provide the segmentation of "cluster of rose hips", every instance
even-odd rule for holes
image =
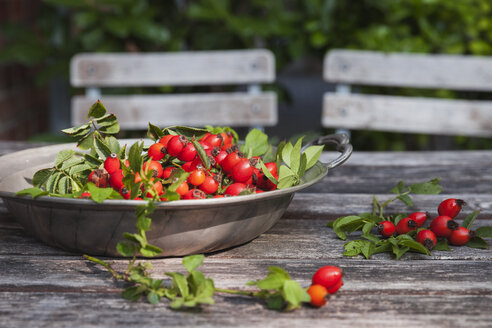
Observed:
[[[443,201],[439,204],[438,209],[439,216],[436,217],[431,221],[429,229],[421,229],[417,231],[416,240],[430,250],[437,244],[437,238],[446,238],[451,245],[460,246],[467,244],[474,235],[474,231],[461,226],[453,219],[460,213],[462,206],[467,205],[463,200],[451,198]],[[408,233],[422,227],[430,216],[430,213],[420,212],[415,212],[397,222],[396,226],[390,221],[384,221],[379,224],[378,229],[381,235],[385,237],[391,237],[395,232],[399,235]]]
[[[163,183],[173,183],[169,180],[175,168],[180,168],[189,173],[187,179],[178,186],[175,191],[183,199],[195,199],[228,197],[246,193],[259,193],[276,189],[276,185],[266,176],[259,167],[260,157],[246,158],[235,143],[232,134],[223,132],[217,134],[207,133],[197,141],[205,152],[210,164],[210,169],[206,168],[193,142],[187,137],[183,135],[165,135],[147,149],[148,159],[143,163],[142,172],[152,172],[151,179],[151,191],[143,190],[132,199],[140,200],[146,197],[156,199],[155,194],[162,201],[168,200],[162,195],[166,192]],[[120,166],[124,165],[129,166],[128,160],[123,163],[114,152],[106,158],[103,169],[94,170],[88,177],[88,181],[99,187],[106,187],[110,186],[119,192],[124,199],[130,199],[131,192],[124,184],[125,170]],[[275,162],[263,163],[274,178],[278,180],[277,166]],[[135,184],[143,180],[139,172],[135,172]]]
[[[342,273],[341,269],[335,266],[324,266],[316,271],[312,278],[312,283],[307,291],[311,298],[310,304],[316,307],[320,307],[326,304],[327,298],[330,294],[334,294],[340,289],[343,284],[342,277]]]

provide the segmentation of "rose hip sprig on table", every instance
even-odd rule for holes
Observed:
[[[356,256],[361,254],[368,259],[375,254],[385,252],[393,253],[397,260],[408,251],[430,255],[432,250],[450,251],[449,244],[456,246],[466,246],[476,248],[489,248],[488,244],[483,238],[492,238],[492,227],[481,227],[476,230],[471,230],[471,226],[478,215],[480,211],[474,211],[465,217],[461,227],[454,219],[466,204],[464,200],[451,198],[443,200],[437,207],[437,216],[433,218],[430,213],[419,211],[407,215],[403,213],[388,216],[384,216],[384,208],[394,201],[399,200],[409,206],[414,206],[410,194],[438,194],[442,189],[437,178],[423,183],[415,184],[406,187],[401,181],[390,191],[398,195],[382,203],[374,196],[372,212],[338,218],[328,224],[341,239],[346,240],[348,234],[361,230],[363,239],[352,240],[345,244],[344,256]],[[377,229],[378,234],[371,233]]]

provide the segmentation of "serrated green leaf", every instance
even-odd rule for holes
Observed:
[[[73,150],[70,150],[66,149],[68,150],[63,150],[58,153],[55,158],[55,164],[54,162],[55,167],[59,168],[64,162],[73,157],[75,153]]]
[[[139,172],[142,166],[142,158],[143,146],[143,142],[136,142],[130,147],[129,152],[128,158],[130,167],[132,171],[136,173]]]
[[[310,302],[311,299],[308,293],[301,287],[297,281],[293,280],[286,280],[283,285],[282,294],[284,298],[287,303],[287,307],[286,310],[292,310],[300,307],[303,302]]]
[[[155,291],[151,290],[147,295],[147,299],[149,302],[150,303],[154,305],[159,304],[160,300],[160,297]]]
[[[61,193],[64,194],[68,194],[69,192],[69,181],[67,176],[61,176],[61,177],[58,182],[57,190]]]
[[[165,135],[162,129],[154,125],[149,122],[148,125],[147,136],[153,140],[156,141]]]
[[[50,193],[47,191],[42,190],[39,188],[35,187],[33,188],[29,188],[21,190],[15,193],[15,196],[20,196],[29,195],[33,198],[36,198],[40,196],[48,195]]]
[[[146,286],[132,286],[127,288],[122,292],[122,296],[126,299],[132,301],[138,301],[144,294],[146,290]]]
[[[430,255],[430,252],[425,246],[418,242],[413,240],[404,239],[399,241],[399,245],[406,247],[407,247],[413,251],[428,255]]]
[[[411,196],[409,196],[405,194],[406,195],[403,195],[397,196],[397,200],[398,199],[403,202],[403,203],[409,207],[413,206],[413,200],[409,197]]]
[[[94,142],[94,138],[95,134],[94,132],[91,132],[80,139],[79,139],[77,143],[77,147],[84,150],[89,149],[93,146]]]
[[[380,243],[376,245],[375,250],[374,248],[373,254],[376,254],[386,252],[391,252],[392,250],[392,244],[388,242],[384,241],[380,241]]]
[[[99,166],[103,163],[103,161],[89,154],[84,154],[84,157],[85,161],[86,161],[94,166],[98,167]]]
[[[69,173],[72,177],[73,176],[85,171],[90,171],[96,168],[93,166],[85,163],[83,164],[76,165],[70,168]]]
[[[33,177],[32,181],[32,185],[35,187],[42,187],[46,183],[49,178],[55,171],[55,170],[51,168],[46,168],[48,169],[42,169],[36,172]]]
[[[117,244],[116,248],[118,253],[123,256],[126,257],[131,257],[135,255],[137,251],[137,247],[133,242],[125,241],[121,241]]]
[[[360,254],[362,245],[359,239],[354,241],[351,241],[344,244],[344,246],[345,252],[342,254],[345,256],[356,256]]]
[[[413,184],[408,187],[409,191],[416,194],[438,194],[442,191],[442,187],[439,184],[439,183],[441,179],[440,178],[436,178],[423,183],[421,183]]]
[[[105,160],[106,158],[110,156],[112,152],[111,151],[109,147],[105,144],[103,140],[102,140],[98,137],[97,136],[94,140],[94,149],[100,158]]]
[[[205,257],[201,254],[194,254],[196,255],[192,255],[184,257],[182,261],[183,266],[185,267],[187,271],[191,273],[203,263]]]
[[[342,217],[337,219],[333,224],[333,229],[334,231],[340,239],[345,240],[346,238],[345,231],[350,231],[350,232],[354,231],[354,227],[358,227],[363,225],[364,224],[363,220],[364,219],[359,216],[345,216],[347,217]]]
[[[291,153],[293,149],[293,145],[289,142],[287,143],[285,143],[282,149],[281,154],[281,158],[284,163],[289,167],[291,166],[290,159]]]
[[[492,238],[492,227],[488,226],[483,226],[485,227],[481,227],[477,229],[476,230],[476,236],[483,238]]]
[[[198,128],[183,126],[176,126],[169,128],[175,130],[177,134],[183,135],[189,138],[190,138],[194,137],[198,139],[204,135],[208,132],[206,129],[202,129]]]
[[[448,243],[446,239],[440,239],[442,240],[438,240],[436,244],[432,250],[439,251],[451,251],[451,248],[450,248]]]
[[[364,233],[363,232],[362,237],[375,243],[379,242],[380,241],[379,237],[371,233]]]
[[[146,246],[140,248],[139,251],[142,256],[147,257],[153,257],[158,255],[162,253],[163,251],[162,249],[154,245],[148,244],[144,245]]]
[[[268,140],[268,136],[260,130],[256,129],[251,129],[248,133],[245,138],[244,143],[241,147],[241,151],[246,154],[248,154],[248,157],[260,156],[266,153],[269,147]]]
[[[473,223],[477,217],[480,212],[480,210],[475,210],[477,211],[474,211],[468,215],[467,216],[464,220],[462,224],[462,226],[468,229],[472,229],[471,228],[473,224]]]
[[[151,219],[142,215],[143,216],[139,216],[137,220],[137,224],[136,225],[139,230],[148,231],[150,230],[151,222],[152,222]]]
[[[311,146],[306,149],[305,149],[303,154],[307,155],[306,156],[307,163],[306,164],[306,170],[310,168],[316,164],[320,157],[324,148],[324,146]]]
[[[401,248],[393,245],[392,249],[394,254],[395,254],[395,259],[398,260],[407,252],[408,252],[410,248],[408,247],[403,247]]]
[[[303,177],[306,171],[307,167],[307,158],[304,152],[301,156],[299,168],[297,172],[297,176],[301,178]]]
[[[367,222],[369,223],[365,223],[362,229],[363,234],[369,234],[372,229],[375,225],[373,222]]]
[[[106,136],[105,139],[105,143],[108,147],[109,149],[112,153],[119,154],[121,149],[119,141],[114,137],[112,136]],[[119,158],[121,158],[120,156]]]
[[[91,131],[91,127],[89,123],[86,123],[79,126],[65,129],[61,130],[61,132],[67,135],[74,137],[79,137],[84,136]]]
[[[360,247],[361,252],[366,259],[370,259],[375,249],[375,245],[372,241],[366,240],[367,241],[362,241],[361,249]]]
[[[483,249],[487,249],[489,248],[489,244],[483,239],[481,237],[475,236],[476,237],[472,237],[468,243],[466,245],[467,247]]]
[[[46,183],[46,189],[51,193],[55,193],[57,192],[56,188],[58,181],[61,176],[61,173],[58,171],[56,171],[49,177]]]
[[[80,157],[71,157],[63,162],[60,168],[62,170],[66,171],[72,167],[80,164],[84,162],[84,158]]]
[[[99,118],[105,115],[107,111],[104,105],[98,100],[98,101],[93,104],[90,108],[88,112],[87,118],[91,118],[91,117],[95,118]]]
[[[285,307],[285,301],[283,296],[279,293],[276,293],[267,298],[267,307],[270,309],[280,311]]]

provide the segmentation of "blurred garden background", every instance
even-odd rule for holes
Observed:
[[[274,53],[277,67],[277,83],[263,87],[277,92],[279,101],[279,122],[277,126],[265,129],[267,133],[278,138],[288,138],[301,134],[317,135],[332,132],[321,128],[322,93],[334,88],[322,80],[322,62],[326,51],[337,48],[363,49],[400,52],[492,55],[492,0],[268,0],[233,1],[225,0],[0,0],[0,140],[62,140],[58,131],[70,125],[70,96],[83,91],[71,88],[68,81],[69,63],[72,56],[81,52],[154,52],[268,48]],[[436,148],[435,137],[378,132],[352,131],[354,148],[361,150],[411,150]],[[491,94],[483,93],[397,89],[384,92],[452,98],[492,99]],[[471,149],[492,148],[492,141],[481,138],[443,137],[449,149]],[[162,87],[131,92],[181,92],[179,88]]]

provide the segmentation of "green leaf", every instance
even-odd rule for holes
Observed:
[[[107,111],[104,105],[98,100],[98,101],[93,104],[90,108],[88,112],[87,118],[91,118],[91,117],[95,118],[99,118],[105,115]]]
[[[390,192],[396,194],[400,194],[404,192],[404,183],[403,181],[399,181],[391,190],[390,188]]]
[[[112,136],[106,136],[105,139],[105,143],[108,147],[111,152],[117,154],[119,154],[121,149],[119,141],[114,137]],[[121,156],[118,157],[121,158]]]
[[[182,261],[183,266],[187,269],[187,271],[191,273],[203,263],[205,257],[201,254],[195,254],[197,255],[192,255],[184,257]]]
[[[142,166],[142,159],[143,145],[143,141],[141,142],[137,142],[132,145],[129,150],[129,153],[128,158],[130,167],[132,171],[136,173],[139,172]]]
[[[430,251],[423,245],[420,243],[416,241],[407,239],[404,239],[399,241],[399,245],[406,247],[407,247],[413,251],[428,255],[430,255]]]
[[[345,243],[344,246],[345,252],[342,254],[345,256],[356,256],[360,254],[361,253],[362,245],[361,240],[356,240]]]
[[[158,304],[160,301],[160,297],[155,291],[151,290],[147,295],[147,299],[149,302],[150,303],[154,305]]]
[[[362,225],[363,225],[363,220],[364,219],[359,216],[348,216],[337,219],[333,224],[333,229],[334,231],[340,239],[345,240],[346,240],[346,236],[345,231],[349,231],[352,232],[354,227],[358,227]]]
[[[86,161],[94,166],[98,167],[99,166],[103,163],[103,161],[89,154],[84,154],[84,157],[85,161]]]
[[[58,181],[62,175],[61,172],[57,171],[56,171],[49,177],[46,183],[46,189],[51,193],[56,193],[57,191],[56,187],[58,183]]]
[[[297,172],[297,176],[300,178],[303,177],[306,171],[307,162],[307,158],[305,153],[304,152],[301,156],[299,168]]]
[[[403,195],[397,196],[397,200],[398,199],[403,202],[403,203],[409,207],[413,206],[413,201],[410,196],[406,195]]]
[[[442,187],[439,184],[439,183],[441,179],[440,178],[436,178],[423,183],[421,183],[413,184],[408,187],[409,191],[416,194],[438,194],[442,191]]]
[[[436,244],[432,250],[439,251],[451,251],[451,248],[450,248],[448,243],[446,239],[440,239],[442,240],[438,240]]]
[[[284,145],[281,152],[281,158],[284,163],[288,166],[290,167],[291,166],[290,159],[291,153],[293,149],[293,145],[289,142]]]
[[[154,245],[148,244],[144,245],[146,246],[140,248],[139,251],[142,256],[147,257],[153,257],[158,255],[162,253],[163,251],[162,249]]]
[[[137,247],[133,242],[127,241],[121,241],[117,244],[116,248],[118,253],[123,256],[126,257],[131,257],[135,255],[137,251]]]
[[[66,171],[72,167],[83,163],[84,162],[84,158],[82,157],[72,157],[63,162],[60,168],[61,170]]]
[[[59,179],[58,183],[58,187],[57,188],[60,193],[64,194],[68,194],[69,192],[69,187],[68,182],[69,184],[68,178],[67,176],[63,176]]]
[[[154,125],[152,125],[149,121],[148,127],[147,136],[153,140],[156,141],[161,138],[165,135],[162,129]]]
[[[260,130],[256,129],[251,129],[248,133],[245,138],[244,144],[241,147],[241,151],[246,154],[251,154],[251,156],[260,156],[266,153],[269,148],[268,140],[268,136]]]
[[[198,139],[207,133],[209,132],[205,129],[202,129],[184,126],[175,126],[171,128],[174,129],[178,134],[183,135],[189,138],[190,138],[194,137]]]
[[[261,159],[259,162],[261,169],[264,174],[270,181],[276,185],[278,184],[278,180],[273,176],[265,165],[263,161]]]
[[[288,167],[284,165],[281,165],[278,171],[279,176],[277,188],[279,189],[283,189],[288,188],[295,184],[297,180],[297,177],[293,171]]]
[[[392,244],[388,242],[385,240],[381,241],[380,240],[379,244],[376,244],[376,246],[373,252],[373,254],[376,254],[386,252],[391,252],[392,250]]]
[[[175,288],[179,291],[179,295],[180,295],[184,298],[186,298],[189,294],[189,288],[186,279],[182,274],[174,272],[167,272],[166,275],[172,278],[173,284],[173,288]]]
[[[65,129],[61,130],[61,132],[67,135],[74,137],[79,137],[84,136],[91,131],[91,127],[89,123],[86,123],[79,126]]]
[[[366,259],[370,259],[375,249],[375,245],[372,241],[366,240],[367,241],[362,241],[361,249],[360,247],[361,252]]]
[[[379,237],[374,234],[370,233],[363,233],[361,237],[365,238],[366,239],[375,243],[379,242],[380,241]]]
[[[395,259],[398,260],[410,249],[409,247],[405,247],[401,248],[394,245],[393,245],[392,249],[394,254],[395,254]]]
[[[122,296],[126,299],[132,301],[138,301],[143,295],[147,288],[144,286],[132,286],[127,288],[122,292]]]
[[[483,239],[481,237],[475,236],[476,237],[472,237],[468,243],[465,245],[472,248],[487,249],[489,248],[489,244]]]
[[[152,220],[144,215],[137,217],[137,223],[136,225],[139,230],[148,231],[150,230],[150,228]]]
[[[50,168],[46,168],[48,169],[42,169],[36,172],[33,177],[32,181],[32,185],[35,187],[40,187],[44,185],[55,170]]]
[[[33,198],[38,198],[36,197],[42,196],[49,195],[49,192],[47,191],[41,190],[40,188],[34,187],[33,188],[29,188],[21,190],[15,193],[15,196],[22,196],[29,195]]]
[[[306,155],[307,162],[306,165],[306,170],[310,168],[316,164],[320,157],[324,148],[324,146],[310,146],[302,153]]]
[[[181,168],[177,168],[172,171],[171,175],[168,180],[172,181],[172,184],[168,187],[168,191],[175,192],[178,187],[186,180],[190,173],[185,171]]]
[[[280,311],[285,307],[285,301],[283,296],[279,293],[276,293],[267,298],[267,307],[270,309]]]
[[[282,292],[284,298],[288,304],[286,310],[292,310],[300,307],[303,302],[310,302],[310,297],[308,293],[301,287],[297,281],[293,280],[286,280],[283,285]]]
[[[471,229],[473,223],[477,217],[480,212],[480,210],[475,210],[477,211],[474,211],[468,215],[467,216],[464,220],[462,224],[462,226],[466,228],[467,229]]]
[[[199,303],[206,304],[214,304],[213,296],[215,292],[215,287],[212,279],[206,279],[199,284],[197,289],[196,292],[195,300]]]
[[[73,157],[75,153],[73,150],[62,150],[56,155],[55,160],[55,164],[54,162],[55,167],[59,168],[65,161]]]
[[[476,230],[476,236],[484,238],[492,238],[492,227],[488,226],[483,226],[485,227],[481,227],[477,229]]]
[[[290,154],[290,165],[291,171],[297,174],[299,170],[301,158],[301,152],[303,136],[297,140],[297,141],[292,150]]]
[[[90,132],[90,133],[86,135],[82,138],[78,140],[77,145],[78,148],[83,149],[89,149],[93,146],[94,142],[95,134],[94,132]]]
[[[203,147],[198,141],[193,139],[192,142],[196,150],[198,155],[202,162],[206,170],[209,170],[211,166],[210,160]]]
[[[103,140],[100,139],[100,137],[96,137],[95,139],[94,137],[94,149],[100,158],[104,159],[104,160],[111,155],[112,152],[111,151],[109,147],[105,144]]]
[[[362,229],[363,234],[369,234],[372,229],[375,225],[375,223],[373,222],[367,222],[369,223],[365,223]]]
[[[109,198],[112,194],[113,192],[113,188],[99,188],[94,185],[94,184],[89,182],[87,185],[89,191],[91,195],[91,199],[98,203],[100,203],[105,200]]]

